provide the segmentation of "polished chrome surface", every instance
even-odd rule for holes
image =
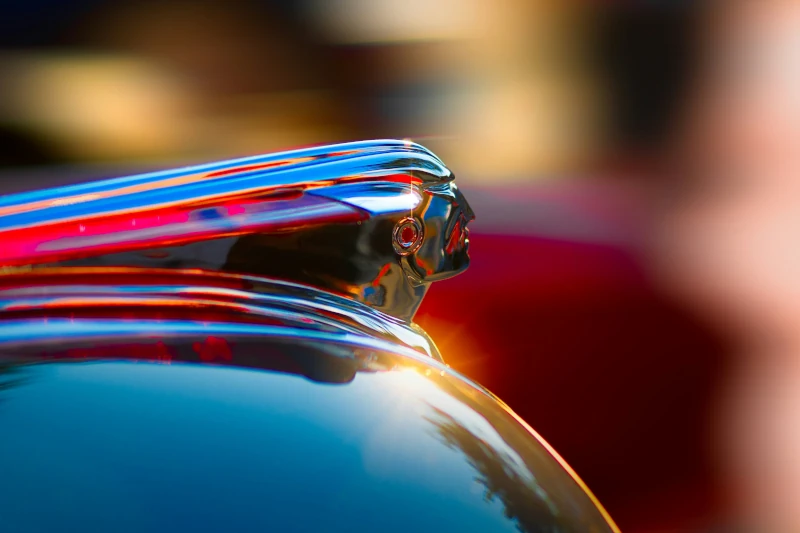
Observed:
[[[74,267],[46,269],[0,276],[0,321],[30,318],[45,320],[50,325],[47,331],[28,331],[22,338],[49,336],[55,332],[54,325],[58,320],[94,317],[139,320],[146,318],[179,318],[208,324],[235,321],[240,324],[266,325],[295,328],[309,333],[318,332],[335,333],[380,340],[409,348],[440,361],[441,357],[434,343],[421,328],[346,297],[312,287],[290,282],[257,277],[213,272],[161,269]]]
[[[0,521],[11,531],[437,531],[611,533],[618,531],[586,487],[549,446],[499,400],[445,366],[431,339],[410,321],[430,283],[459,273],[469,265],[467,224],[475,217],[444,164],[421,146],[404,141],[377,141],[316,148],[0,197]]]
[[[300,282],[342,294],[409,322],[431,282],[449,277],[469,266],[467,224],[475,217],[449,171],[437,157],[419,145],[404,141],[372,141],[312,148],[167,171],[5,196],[0,199],[0,268],[12,272],[43,266],[124,266],[194,268],[250,274]]]
[[[0,503],[3,531],[159,532],[164,531],[421,532],[610,533],[618,531],[586,489],[543,440],[492,395],[431,358],[387,342],[346,333],[257,324],[213,323],[186,320],[56,319],[17,319],[0,320]]]

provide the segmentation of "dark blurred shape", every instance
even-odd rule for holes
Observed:
[[[50,165],[60,161],[59,155],[40,137],[28,133],[23,130],[0,125],[0,167],[20,167]]]
[[[66,37],[70,30],[79,19],[94,9],[106,3],[106,0],[71,0],[67,2],[59,0],[30,0],[26,1],[11,1],[3,3],[0,21],[0,47],[8,49],[21,48],[29,48],[52,47],[68,45],[70,40]]]
[[[702,29],[699,56],[702,62],[685,111],[678,162],[689,187],[666,208],[653,244],[653,262],[666,284],[712,319],[736,342],[736,357],[727,374],[718,409],[714,447],[729,496],[729,516],[750,531],[761,533],[793,533],[800,530],[800,367],[800,282],[800,249],[797,245],[800,225],[800,106],[798,76],[800,69],[800,3],[793,0],[733,0],[712,2]]]
[[[696,7],[687,2],[643,2],[630,4],[611,3],[598,10],[598,58],[610,89],[612,128],[616,141],[631,148],[652,148],[664,141],[686,89],[686,84],[694,57],[691,41],[696,14]]]

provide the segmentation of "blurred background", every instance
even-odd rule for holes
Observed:
[[[478,217],[472,228],[472,266],[466,274],[433,288],[416,320],[434,336],[451,366],[486,385],[536,428],[575,468],[626,532],[709,531],[800,531],[800,352],[800,267],[798,189],[800,171],[800,10],[792,0],[708,2],[560,2],[553,0],[137,0],[28,0],[5,3],[0,21],[0,189],[5,192],[323,143],[385,137],[413,139],[436,151],[455,172]]]

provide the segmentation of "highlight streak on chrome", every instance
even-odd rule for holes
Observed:
[[[420,146],[390,141],[375,141],[301,150],[76,185],[10,195],[0,198],[0,240],[11,245],[0,248],[0,265],[39,263],[78,257],[87,253],[105,253],[151,246],[153,242],[182,243],[235,232],[276,231],[293,225],[337,221],[337,217],[354,221],[366,217],[360,205],[377,213],[413,209],[418,201],[413,195],[397,194],[390,185],[417,172],[423,173],[431,183],[451,180],[452,176],[438,158]],[[304,198],[302,202],[284,200],[286,194]],[[332,188],[348,184],[350,189]]]

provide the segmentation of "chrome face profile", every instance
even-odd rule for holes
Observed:
[[[454,176],[434,154],[417,144],[403,141],[370,141],[313,148],[0,197],[0,266],[9,272],[45,266],[194,268],[275,278],[307,284],[347,296],[400,319],[410,322],[430,283],[462,272],[469,265],[467,225],[475,216],[454,182]]]

